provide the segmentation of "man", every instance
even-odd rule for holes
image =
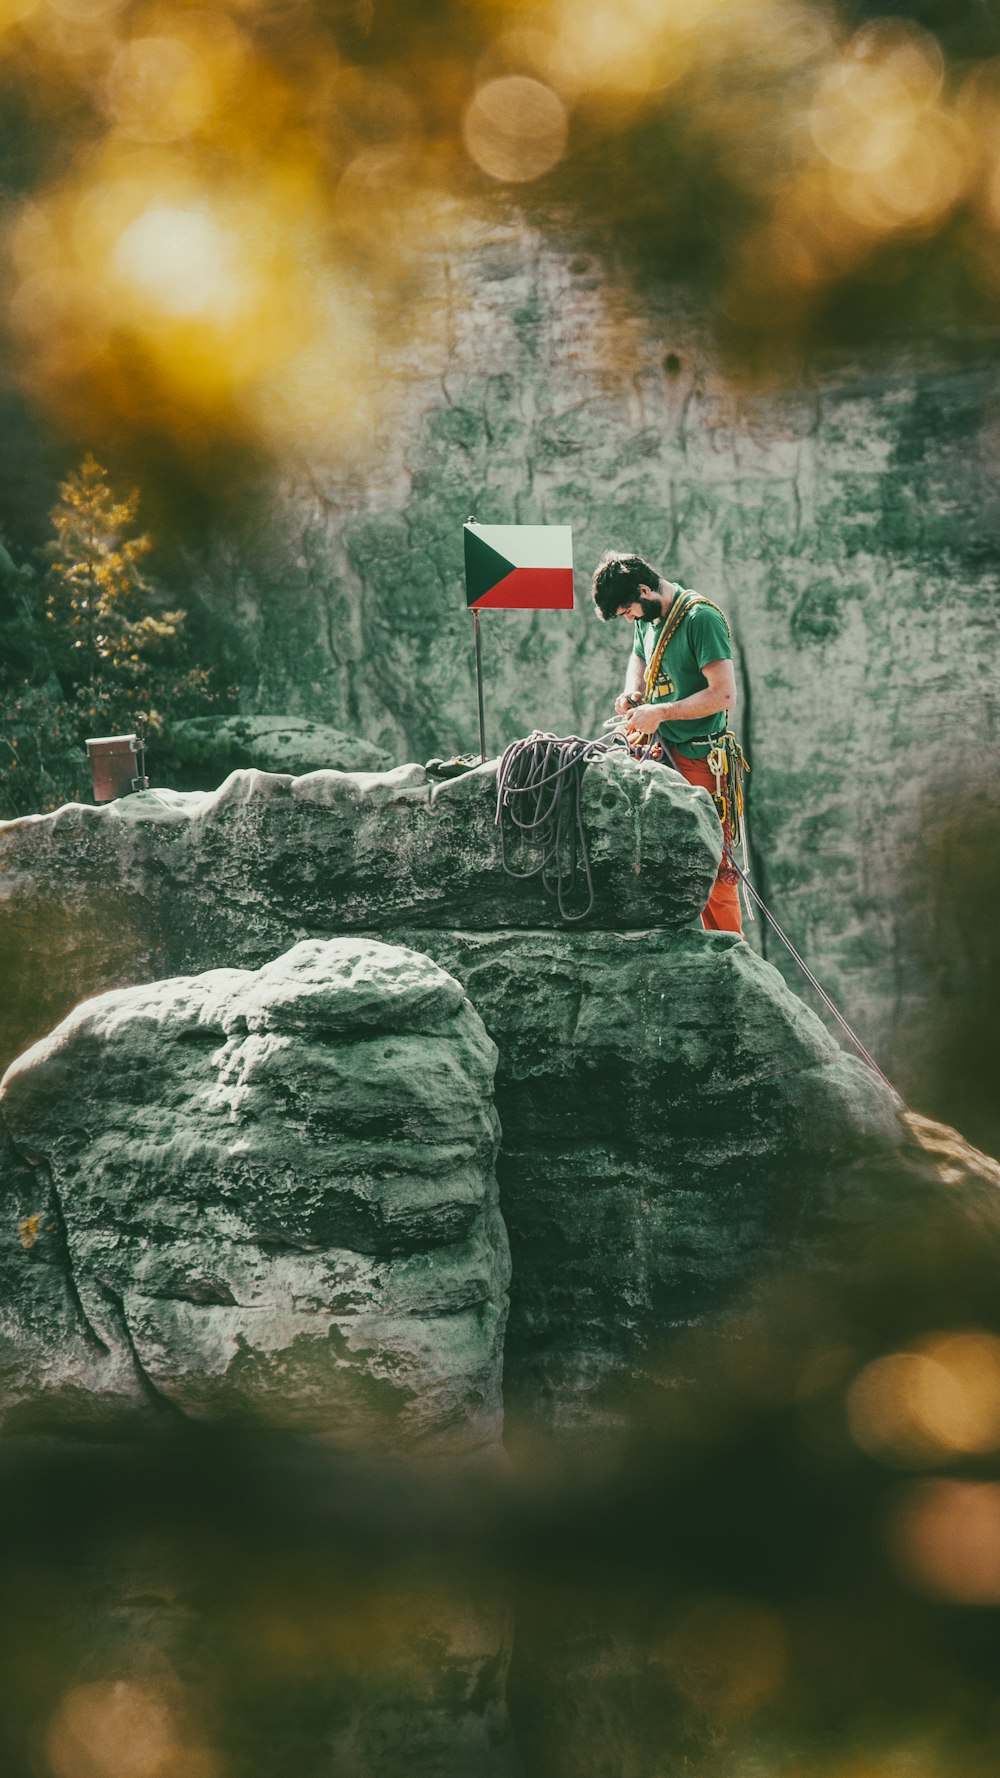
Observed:
[[[668,581],[639,556],[608,551],[593,573],[593,599],[603,622],[623,616],[634,623],[634,637],[624,687],[615,704],[616,712],[628,715],[629,726],[649,737],[658,734],[666,761],[692,783],[714,792],[720,787],[708,763],[708,754],[727,729],[727,715],[737,697],[728,625],[722,613],[709,602],[699,600],[672,626],[691,596],[677,584]],[[701,919],[705,929],[743,932],[737,874],[724,858]],[[655,680],[647,686],[651,666],[655,666]]]

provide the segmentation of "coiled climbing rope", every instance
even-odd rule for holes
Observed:
[[[587,837],[582,817],[582,783],[585,766],[625,747],[618,735],[589,740],[574,736],[564,738],[535,730],[530,736],[510,743],[498,766],[496,823],[499,829],[501,861],[506,874],[523,880],[541,875],[544,888],[555,896],[561,918],[570,923],[586,918],[594,906],[594,888]],[[514,869],[509,860],[508,850],[510,829],[529,840],[536,850],[536,860],[527,870]],[[576,892],[581,874],[586,888],[586,905],[572,912],[567,902]]]

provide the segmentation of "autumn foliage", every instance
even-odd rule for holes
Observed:
[[[0,553],[0,636],[6,644],[0,669],[0,819],[42,811],[68,800],[90,800],[90,779],[85,747],[86,737],[135,730],[154,736],[171,716],[198,714],[230,697],[213,684],[211,672],[188,658],[185,611],[172,606],[145,568],[154,546],[149,536],[138,530],[139,494],[134,488],[122,497],[112,486],[107,472],[89,452],[79,468],[62,481],[50,516],[51,536],[39,553],[41,567],[17,566],[6,549]]]

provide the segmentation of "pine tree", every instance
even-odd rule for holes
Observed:
[[[138,493],[120,499],[112,489],[107,473],[88,452],[80,469],[65,479],[51,513],[53,536],[40,553],[47,565],[41,576],[28,566],[18,566],[0,540],[0,820],[55,807],[62,801],[89,797],[89,772],[85,747],[86,737],[141,729],[149,739],[162,734],[171,719],[232,705],[238,688],[218,684],[213,672],[190,659],[184,634],[185,611],[164,609],[164,600],[141,566],[151,550],[150,538],[137,532]]]
[[[136,489],[121,499],[112,491],[107,473],[88,452],[80,469],[60,484],[59,499],[49,515],[55,536],[44,551],[50,566],[45,610],[53,662],[68,691],[84,685],[96,692],[112,683],[123,690],[123,680],[141,681],[148,677],[150,655],[176,638],[186,618],[183,610],[140,614],[139,601],[155,598],[140,564],[153,546],[147,534],[133,534],[140,499]]]

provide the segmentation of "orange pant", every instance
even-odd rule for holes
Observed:
[[[720,873],[716,879],[701,916],[703,927],[708,930],[725,930],[742,934],[743,928],[738,883],[724,881]],[[688,782],[714,792],[716,781],[705,760],[692,760],[672,751],[669,761]]]

